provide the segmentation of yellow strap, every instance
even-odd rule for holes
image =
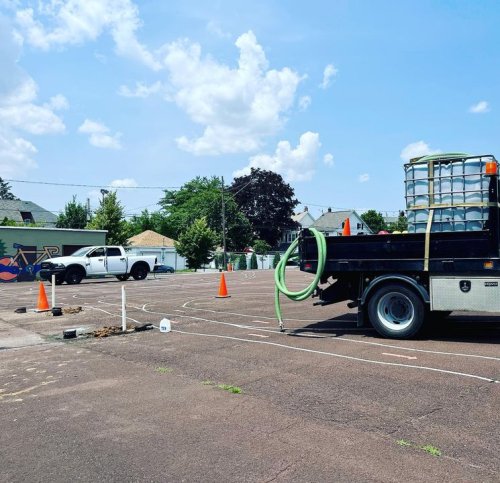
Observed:
[[[430,242],[430,236],[433,218],[434,214],[434,210],[432,209],[431,208],[429,215],[426,228],[425,237],[425,241],[424,264],[424,271],[429,271],[429,264]]]

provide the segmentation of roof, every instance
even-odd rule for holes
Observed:
[[[292,220],[298,223],[300,223],[305,216],[309,214],[308,210],[304,211],[299,213],[297,213],[291,216]]]
[[[339,229],[342,225],[346,218],[350,217],[355,210],[349,210],[347,211],[334,211],[336,212],[329,211],[324,213],[313,223],[312,227],[316,228],[321,231],[333,231]]]
[[[19,223],[23,223],[23,218],[20,212],[26,212],[30,213],[34,222],[46,225],[55,225],[58,217],[49,211],[30,201],[14,200],[0,200],[0,220],[3,220],[5,217]]]
[[[175,240],[169,238],[151,230],[147,230],[128,239],[128,243],[132,246],[159,247],[174,247]]]

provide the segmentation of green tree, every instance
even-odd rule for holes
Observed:
[[[251,256],[250,263],[250,269],[258,269],[257,258],[256,254],[254,251]]]
[[[377,233],[382,230],[387,230],[387,226],[382,214],[374,210],[369,210],[364,213],[361,216],[362,219],[371,230],[373,233]]]
[[[82,229],[86,227],[87,223],[87,210],[84,204],[76,202],[76,196],[73,196],[73,200],[66,204],[63,213],[59,214],[56,224],[56,228],[63,228]]]
[[[209,228],[219,235],[219,243],[222,243],[222,184],[220,179],[216,177],[198,177],[183,185],[178,191],[165,190],[165,195],[159,202],[168,218],[169,236],[175,239],[196,219],[205,217]],[[248,220],[239,209],[231,193],[224,191],[224,196],[226,231],[226,246],[228,250],[241,250],[250,243],[252,236],[251,226]]]
[[[216,233],[208,227],[207,222],[205,218],[201,218],[194,221],[179,237],[175,244],[176,249],[179,255],[185,257],[189,268],[197,270],[204,264],[208,263],[212,258],[212,253],[215,248],[218,239]]]
[[[151,230],[166,236],[170,236],[171,232],[168,217],[161,211],[153,212],[151,213],[146,209],[141,212],[141,214],[132,216],[128,223],[129,236],[134,236],[147,230]]]
[[[6,217],[5,216],[1,222],[0,221],[0,226],[15,226],[18,224],[13,220],[11,220]]]
[[[268,253],[271,248],[269,244],[264,240],[255,240],[253,244],[253,248],[255,253],[260,256],[261,264],[262,268],[263,268],[265,257]]]
[[[294,191],[289,184],[285,183],[280,175],[271,171],[251,168],[251,174],[235,178],[231,186],[236,203],[250,222],[255,236],[265,241],[271,246],[276,246],[280,239],[282,231],[295,225],[291,218],[294,209],[299,203],[295,196]]]
[[[0,176],[0,200],[18,200],[18,198],[14,196],[11,190],[9,183],[5,182]]]
[[[239,258],[239,262],[238,269],[241,270],[245,270],[247,269],[247,265],[246,254],[242,253]]]
[[[408,222],[406,217],[404,211],[401,211],[398,218],[396,222],[390,223],[388,228],[391,232],[395,231],[399,231],[402,232],[407,230],[408,228]]]
[[[280,254],[277,252],[276,252],[273,259],[273,268],[276,268],[281,259]]]
[[[124,218],[123,208],[117,197],[116,192],[109,192],[100,202],[100,206],[96,211],[91,221],[88,223],[87,228],[92,229],[106,230],[108,231],[106,239],[108,245],[126,245],[128,236],[127,224]]]

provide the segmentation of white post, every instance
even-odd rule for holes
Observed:
[[[55,281],[56,277],[55,274],[52,274],[51,280],[52,284],[52,301],[51,299],[52,304],[52,308],[56,307],[55,306]]]
[[[126,286],[122,285],[122,331],[125,332],[126,330],[126,298],[125,287]]]

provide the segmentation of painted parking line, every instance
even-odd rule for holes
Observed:
[[[395,357],[402,358],[410,360],[415,360],[418,358],[414,356],[409,356],[405,355],[388,353],[382,353],[382,355],[390,356]]]
[[[260,334],[255,334],[251,333],[247,335],[257,337],[264,338],[269,338],[269,336]]]
[[[268,324],[269,324],[269,321],[254,320],[251,322],[255,323]]]

